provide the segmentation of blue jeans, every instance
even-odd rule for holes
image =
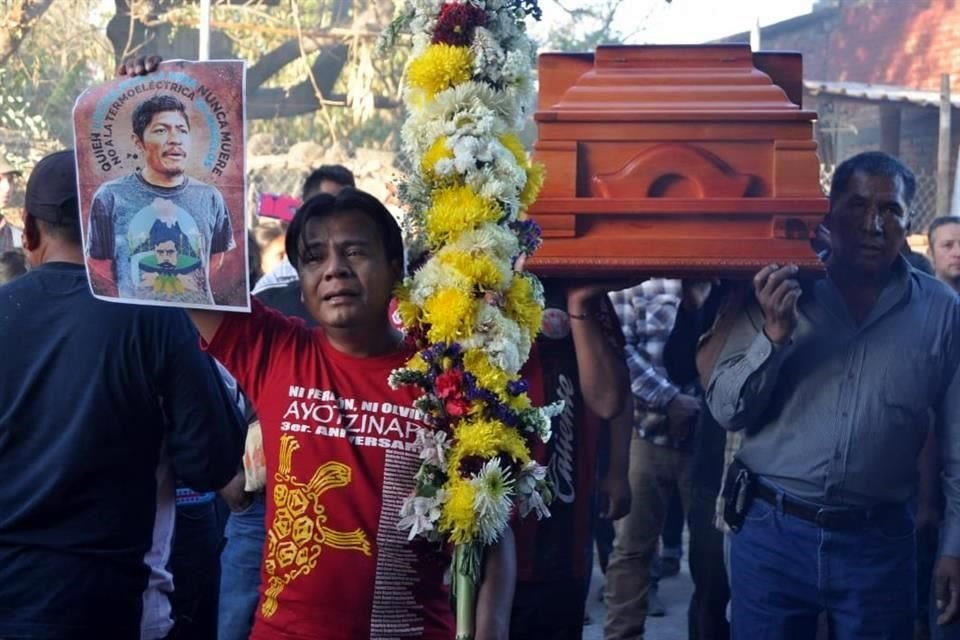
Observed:
[[[227,541],[221,556],[221,572],[218,640],[247,640],[250,634],[259,597],[260,575],[263,549],[266,532],[264,495],[260,493],[256,495],[253,503],[245,511],[230,513],[225,532]]]
[[[222,535],[217,516],[215,500],[211,499],[205,502],[177,505],[174,535],[169,567],[174,579],[174,590],[171,601],[175,625],[167,640],[214,640],[217,635],[218,594],[220,574],[219,554],[221,549]]]
[[[731,553],[732,609],[731,636],[735,640],[813,640],[816,635],[818,614],[822,611],[828,616],[833,640],[902,640],[912,638],[916,604],[916,554],[913,519],[907,507],[882,509],[864,525],[840,530],[828,530],[783,512],[779,507],[755,498],[741,530],[732,535]]]

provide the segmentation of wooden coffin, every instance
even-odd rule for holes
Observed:
[[[802,61],[799,53],[752,53],[747,45],[696,45],[692,46],[603,46],[593,54],[542,54],[539,61],[538,137],[533,155],[547,167],[546,183],[530,214],[543,228],[544,244],[528,266],[545,276],[616,276],[641,273],[670,276],[751,274],[770,262],[795,262],[807,271],[821,268],[809,242],[828,207],[820,186],[813,124],[817,114],[801,109]]]

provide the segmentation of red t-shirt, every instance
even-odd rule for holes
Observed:
[[[264,550],[261,591],[252,639],[353,640],[359,638],[425,638],[431,640],[450,640],[454,636],[452,615],[443,576],[450,559],[443,550],[422,540],[411,542],[396,528],[403,500],[411,493],[419,460],[412,443],[424,417],[412,405],[418,393],[410,387],[393,390],[386,383],[391,370],[401,367],[412,354],[404,350],[377,358],[354,358],[334,350],[320,329],[307,329],[300,320],[286,318],[254,300],[252,315],[228,313],[207,350],[228,368],[253,402],[261,422],[267,470],[267,538]]]

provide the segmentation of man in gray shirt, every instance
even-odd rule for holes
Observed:
[[[212,305],[219,301],[210,283],[211,266],[216,268],[222,263],[223,253],[235,247],[230,215],[222,196],[217,189],[185,174],[191,139],[190,123],[183,103],[171,95],[156,95],[140,103],[133,112],[132,121],[134,142],[144,161],[143,169],[103,184],[96,192],[92,203],[87,252],[91,260],[109,260],[120,298]],[[150,244],[151,232],[158,224],[174,231],[183,241],[177,243],[179,264],[174,265],[167,278],[159,278],[155,257],[156,247]],[[163,286],[165,282],[187,270],[194,275],[184,286]],[[111,295],[102,289],[94,279],[94,287],[99,295]]]
[[[732,636],[740,639],[814,638],[818,613],[827,612],[834,638],[911,638],[916,600],[916,560],[911,502],[917,491],[917,457],[926,437],[930,412],[936,415],[943,451],[947,511],[941,555],[937,569],[937,594],[941,625],[956,618],[960,604],[960,303],[955,293],[935,279],[910,269],[900,252],[905,240],[916,183],[912,172],[890,155],[871,151],[846,160],[835,172],[825,224],[830,231],[831,249],[826,278],[801,286],[795,266],[769,265],[754,277],[756,301],[743,308],[717,363],[707,393],[709,408],[727,430],[745,430],[744,444],[736,459],[746,470],[732,470],[731,477],[752,475],[752,482],[739,501],[743,518],[731,546]]]

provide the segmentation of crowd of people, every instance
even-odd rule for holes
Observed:
[[[412,445],[422,423],[412,389],[392,389],[386,379],[414,353],[393,311],[393,290],[404,274],[404,243],[398,223],[378,199],[358,189],[347,167],[321,166],[304,181],[301,206],[290,223],[263,222],[251,237],[252,313],[116,305],[92,297],[84,266],[74,153],[67,149],[41,159],[26,180],[22,235],[0,228],[0,333],[0,470],[0,638],[285,639],[419,638],[453,640],[448,582],[449,548],[408,539],[396,526],[420,461]],[[554,499],[549,519],[518,519],[484,556],[475,637],[570,640],[581,637],[596,549],[605,574],[605,638],[642,639],[648,615],[657,615],[657,583],[679,572],[684,520],[689,528],[689,568],[695,586],[687,617],[690,640],[839,638],[900,639],[960,636],[960,469],[960,218],[939,218],[929,228],[931,266],[907,248],[915,180],[909,169],[891,155],[869,151],[847,160],[835,172],[818,248],[826,273],[801,273],[789,263],[765,266],[751,281],[638,279],[626,290],[609,282],[545,279],[544,326],[523,372],[536,405],[564,401],[549,443],[535,454],[546,466]],[[1,165],[0,205],[19,173]]]

